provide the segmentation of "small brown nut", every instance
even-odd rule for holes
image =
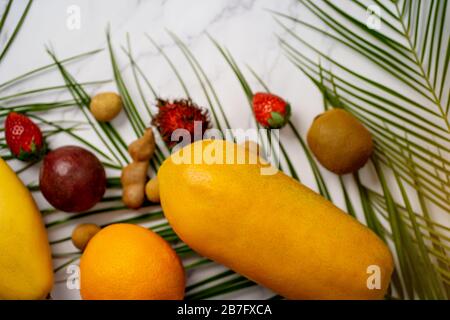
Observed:
[[[153,156],[156,147],[154,135],[152,129],[148,127],[142,137],[136,140],[129,145],[128,151],[132,159],[137,162],[150,160]]]
[[[122,200],[127,207],[131,209],[139,209],[143,204],[145,200],[145,184],[136,184],[128,186],[124,190],[123,188]]]
[[[86,223],[84,224],[80,224],[75,227],[72,233],[72,242],[76,248],[77,248],[83,252],[85,248],[90,240],[95,234],[101,230],[101,229],[98,225],[90,223]]]
[[[123,168],[121,176],[121,182],[123,189],[122,200],[126,206],[132,209],[136,209],[141,207],[145,199],[145,183],[147,176],[147,172],[149,164],[147,160],[142,162],[133,162]]]
[[[122,171],[121,178],[122,187],[126,187],[135,184],[145,184],[149,164],[146,160],[145,162],[133,162],[124,167]]]
[[[104,92],[96,95],[91,99],[90,106],[90,110],[95,119],[101,122],[107,122],[113,120],[120,112],[123,107],[122,97],[116,93],[112,92]]]
[[[156,176],[150,180],[146,185],[146,190],[145,188],[146,195],[148,200],[154,203],[158,203],[160,202],[159,185],[157,177]]]

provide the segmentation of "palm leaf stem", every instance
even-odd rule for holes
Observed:
[[[90,116],[86,110],[89,106],[90,102],[90,97],[65,69],[57,59],[55,55],[50,51],[47,51],[55,62],[68,87],[68,88],[79,107],[101,141],[115,159],[118,165],[122,165],[128,162],[127,151],[127,146],[115,129],[108,123],[94,123]],[[105,139],[104,134],[108,138],[109,142]],[[99,129],[101,129],[104,135],[100,133]],[[118,153],[123,161],[117,156]],[[114,151],[111,146],[112,144],[114,148]]]
[[[0,84],[0,89],[5,89],[5,88],[24,80],[29,78],[40,73],[51,69],[55,67],[56,65],[55,63],[51,63],[38,68],[32,70],[9,80]],[[65,64],[88,56],[93,55],[103,50],[104,49],[98,49],[76,55],[60,60],[60,63],[64,65]]]
[[[19,32],[28,13],[30,8],[33,1],[34,0],[29,0],[13,32],[9,38],[1,53],[0,54],[0,63],[2,62],[4,57],[8,51]],[[9,12],[9,8],[7,6],[8,10]]]
[[[420,70],[422,76],[426,82],[427,88],[432,95],[434,100],[433,101],[439,110],[449,133],[450,133],[450,123],[446,114],[445,110],[440,101],[436,93],[436,89],[431,83],[429,76],[429,71],[427,74],[425,71],[423,65],[424,54],[425,50],[423,50],[423,54],[420,60],[415,46],[412,42],[404,23],[402,19],[400,19],[404,34],[404,36],[407,41],[411,51],[413,53],[415,61]],[[398,3],[396,3],[397,12],[399,15]],[[431,51],[433,47],[433,43],[430,44]],[[436,23],[438,19],[434,19],[435,23]],[[432,55],[432,51],[430,54],[430,60]],[[431,63],[429,63],[429,68],[431,68]],[[431,14],[427,17],[431,18]],[[434,2],[437,3],[437,1]],[[434,37],[431,38],[434,39]]]
[[[11,6],[13,2],[13,0],[9,0],[2,15],[0,22],[0,35],[2,31],[6,20],[8,16]]]
[[[41,88],[33,89],[34,90],[25,91],[6,96],[0,97],[0,101],[11,100],[11,99],[20,98],[39,93],[46,93],[50,91],[54,91],[58,90],[65,89],[69,86],[67,85],[60,85],[56,86],[53,86]],[[92,81],[81,83],[78,84],[81,85],[86,86],[89,85],[95,85],[104,84],[109,82],[112,80],[99,80],[97,81]]]

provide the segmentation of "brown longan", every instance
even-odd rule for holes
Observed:
[[[122,97],[116,93],[112,92],[104,92],[96,95],[91,99],[90,106],[90,110],[92,114],[97,121],[104,122],[108,122],[112,120],[119,114],[123,107]]]
[[[80,224],[75,227],[72,233],[72,242],[76,248],[77,248],[83,252],[87,245],[90,240],[95,234],[101,230],[101,229],[98,225],[90,223],[86,223],[84,224]]]
[[[157,177],[155,175],[155,177],[148,181],[148,182],[145,189],[146,195],[148,200],[154,203],[158,203],[160,202],[159,185]]]

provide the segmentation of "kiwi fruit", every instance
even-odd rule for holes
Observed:
[[[370,133],[356,118],[346,111],[341,109],[332,109],[323,113],[315,118],[307,134],[307,141],[310,148],[316,158],[324,167],[333,172],[340,175],[354,172],[363,167],[370,157],[373,151],[373,141]]]

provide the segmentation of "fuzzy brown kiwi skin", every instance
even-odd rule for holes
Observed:
[[[356,118],[346,111],[339,109],[332,109],[322,114],[315,118],[307,134],[307,141],[310,148],[316,158],[324,167],[333,172],[340,175],[355,172],[365,165],[373,152],[373,141],[370,133]]]

